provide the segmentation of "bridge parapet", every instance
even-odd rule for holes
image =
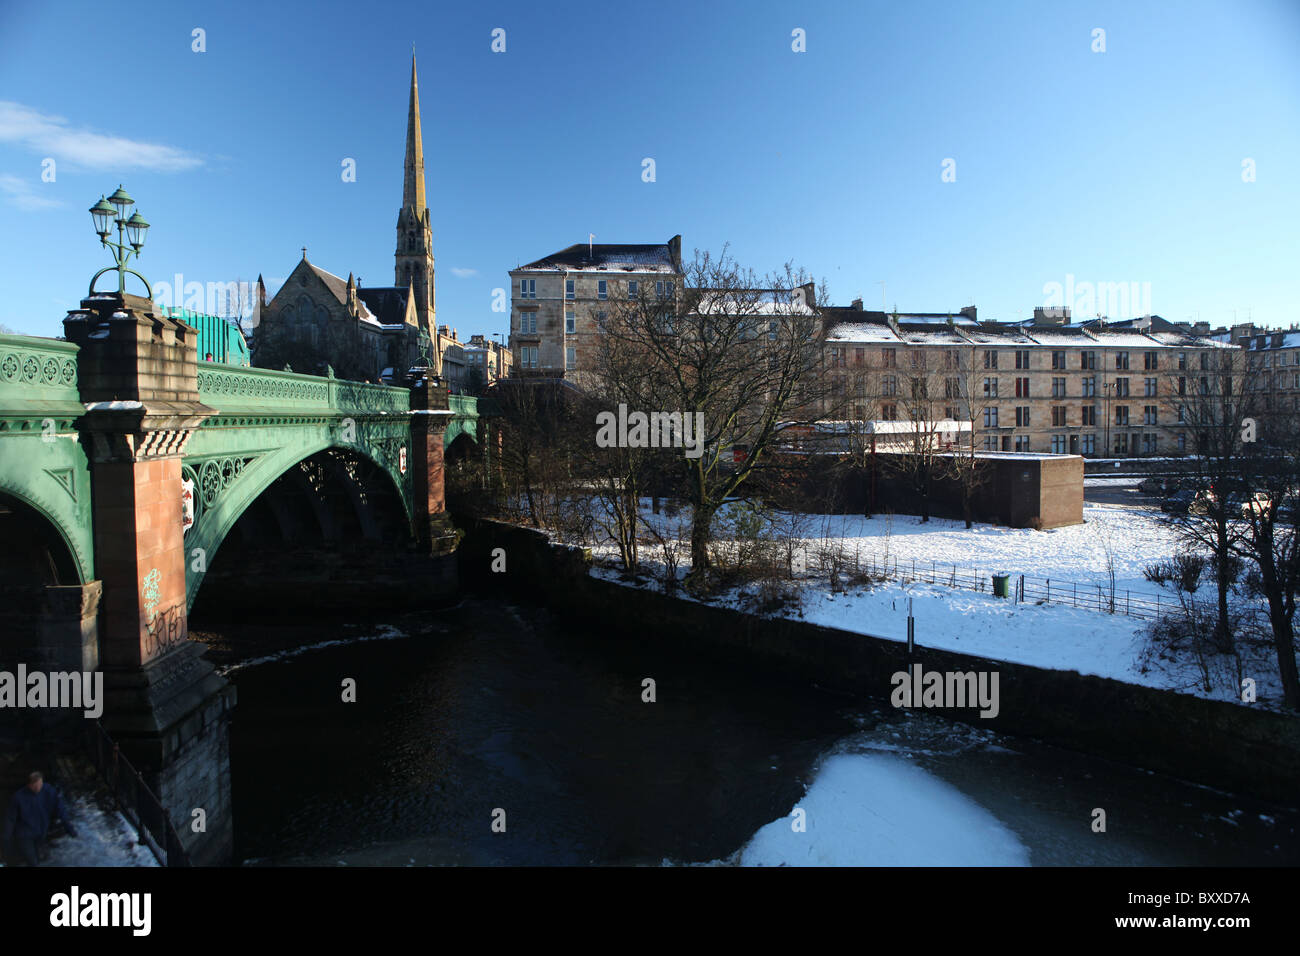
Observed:
[[[200,363],[198,374],[198,389],[204,401],[220,409],[273,406],[279,408],[309,410],[353,410],[363,412],[409,412],[409,395],[406,389],[261,368],[235,368]]]
[[[12,429],[54,412],[78,418],[84,411],[78,391],[77,344],[50,339],[6,334],[0,334],[0,430]]]

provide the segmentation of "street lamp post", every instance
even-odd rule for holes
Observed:
[[[139,273],[126,267],[132,256],[139,256],[150,224],[136,211],[128,217],[128,213],[134,202],[120,185],[110,197],[102,197],[89,211],[102,244],[111,250],[116,264],[102,269],[94,275],[91,281],[88,295],[94,296],[97,278],[108,272],[117,271],[119,279],[118,294],[125,293],[125,274],[134,275],[145,284],[148,299],[152,299],[152,289],[147,279]],[[110,242],[108,237],[114,222],[118,233],[118,243]]]

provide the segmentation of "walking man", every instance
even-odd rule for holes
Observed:
[[[11,799],[4,823],[3,837],[6,844],[15,848],[19,856],[30,866],[38,866],[38,859],[48,856],[44,846],[53,818],[60,820],[70,836],[77,837],[76,830],[69,820],[57,789],[53,785],[44,783],[42,772],[34,771],[29,776],[27,785],[19,790]]]

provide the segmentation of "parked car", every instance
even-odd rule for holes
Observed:
[[[1174,477],[1151,476],[1138,483],[1139,490],[1148,495],[1168,495],[1178,491],[1181,485],[1181,479]]]
[[[1169,514],[1179,515],[1188,513],[1192,504],[1196,500],[1198,493],[1191,489],[1186,489],[1177,492],[1164,499],[1161,503],[1161,510]]]
[[[1241,509],[1242,518],[1250,520],[1262,515],[1269,511],[1273,512],[1273,521],[1289,522],[1293,519],[1295,511],[1294,496],[1288,497],[1279,507],[1275,506],[1271,493],[1266,491],[1258,491],[1242,504]]]

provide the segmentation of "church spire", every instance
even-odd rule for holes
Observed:
[[[426,207],[424,167],[415,56],[413,50],[408,118],[403,201],[403,205],[414,207],[418,217]]]

